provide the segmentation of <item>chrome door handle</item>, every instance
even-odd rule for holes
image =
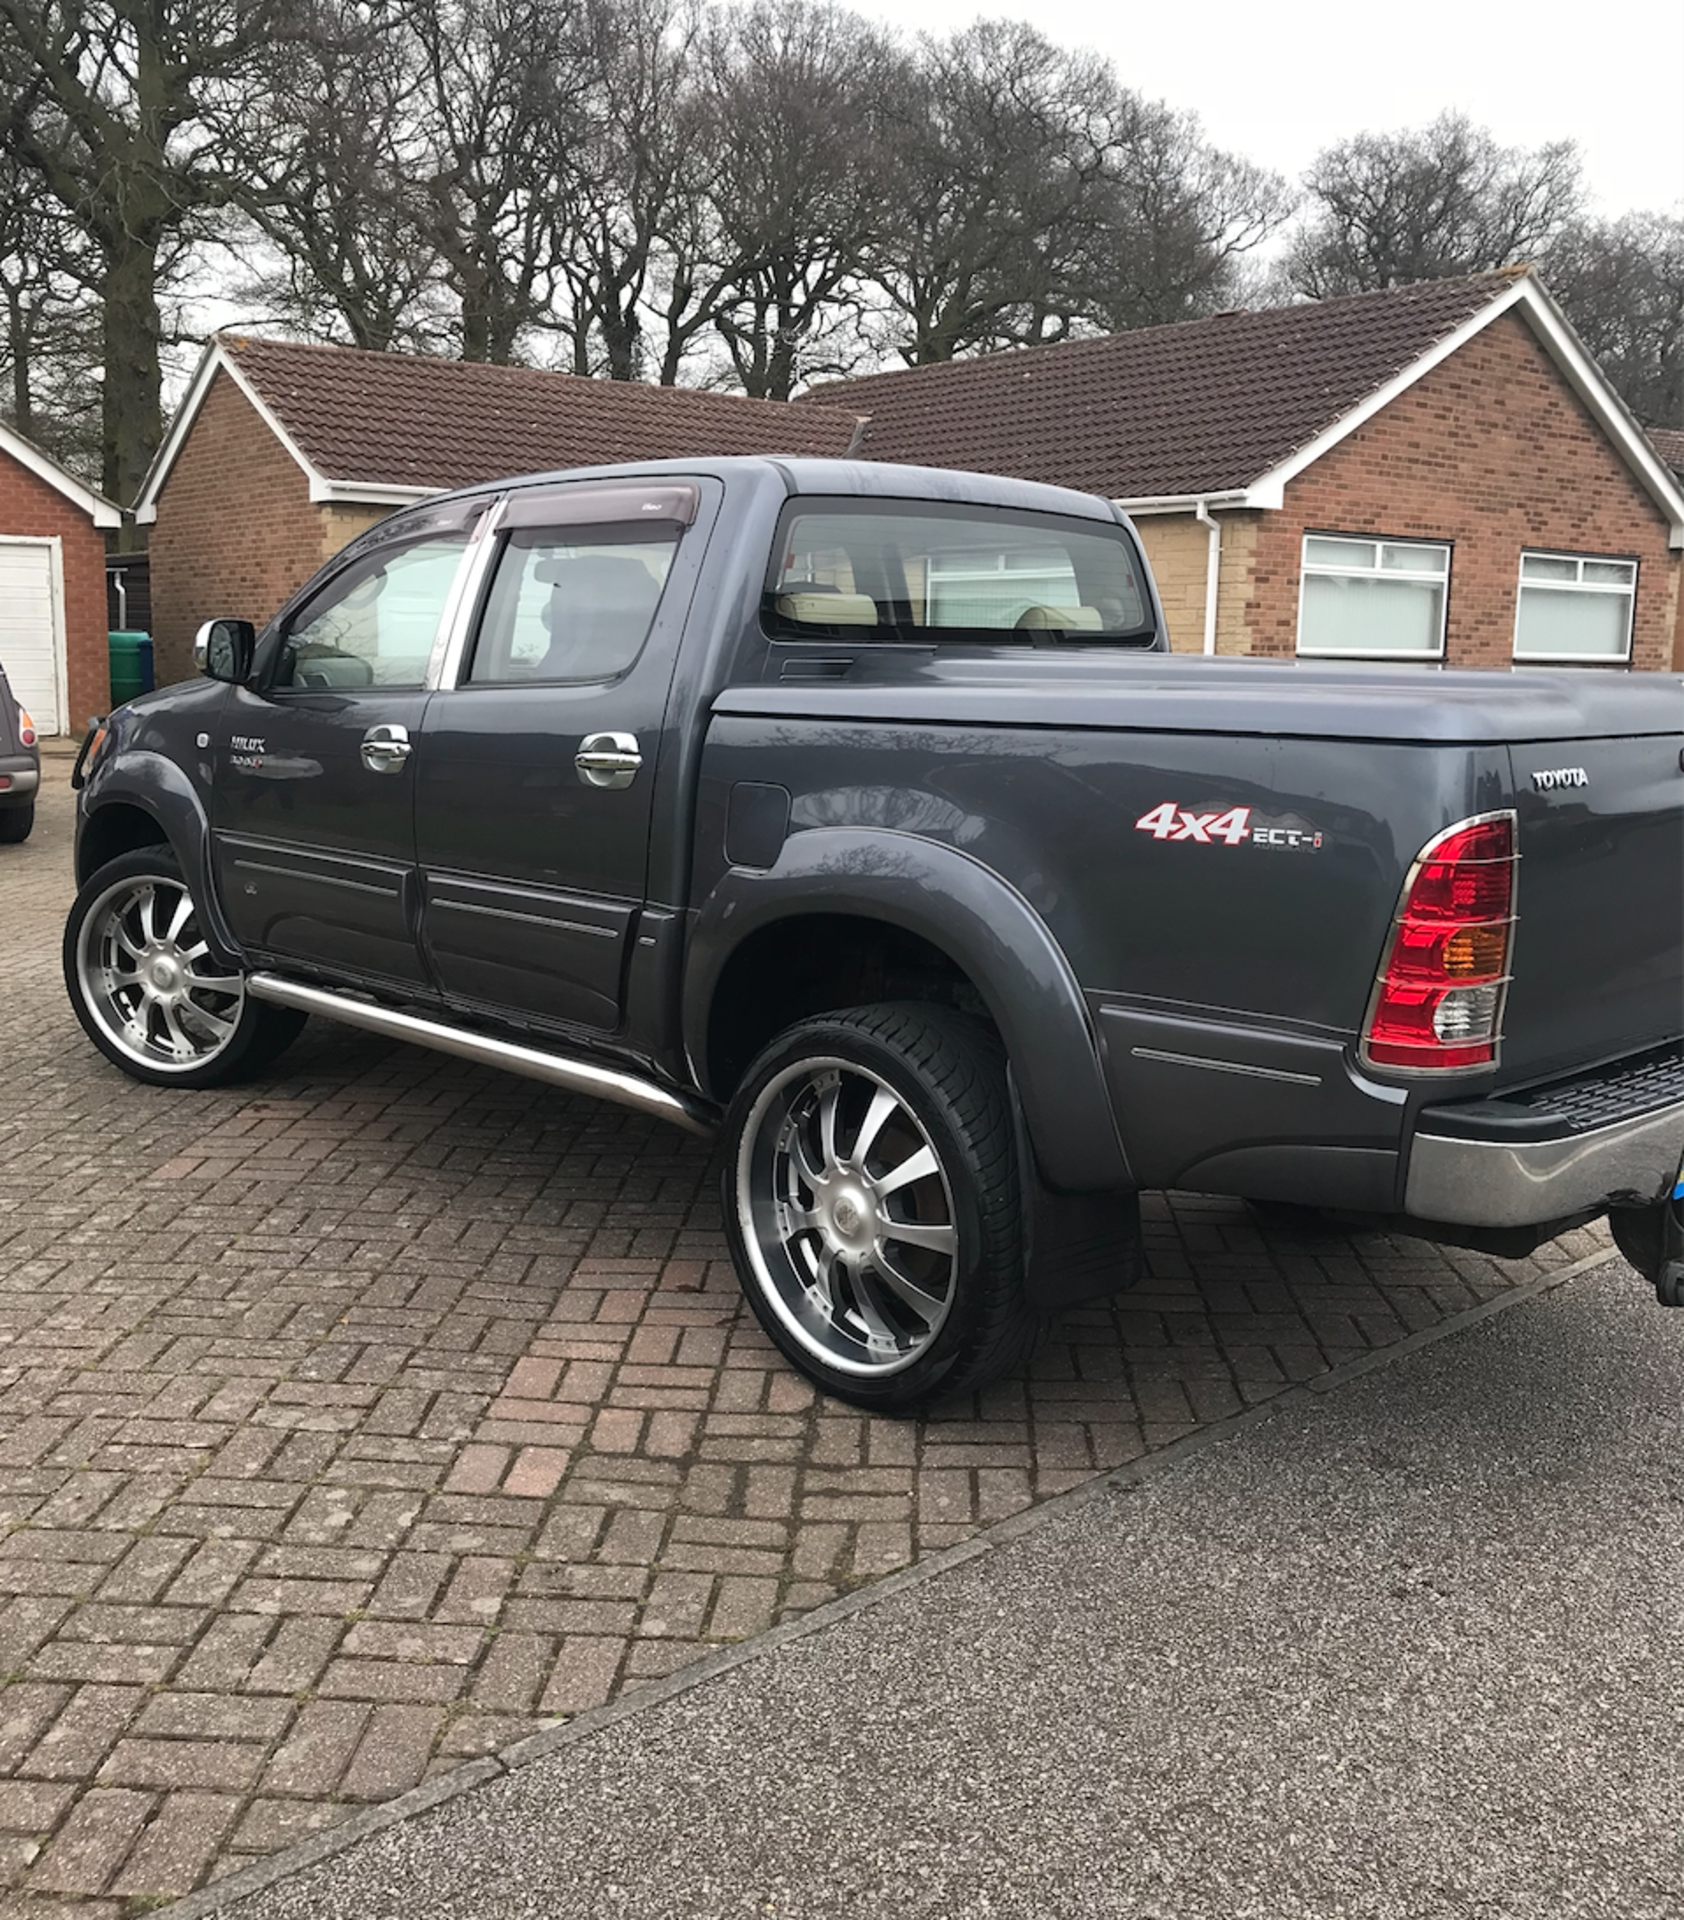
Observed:
[[[585,737],[574,759],[581,783],[601,789],[622,789],[630,786],[643,763],[635,735],[609,731]]]
[[[362,764],[372,773],[398,773],[411,753],[412,748],[406,727],[395,724],[381,724],[370,728],[364,735],[360,749]]]

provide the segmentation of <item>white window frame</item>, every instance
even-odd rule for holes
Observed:
[[[1300,657],[1315,659],[1346,658],[1391,661],[1443,661],[1445,651],[1452,547],[1449,542],[1402,539],[1318,529],[1303,534],[1300,555],[1299,606],[1295,650]],[[1305,600],[1304,583],[1310,574],[1331,578],[1392,579],[1440,587],[1437,644],[1433,649],[1400,650],[1368,648],[1304,647]],[[1320,562],[1310,564],[1307,547],[1312,540],[1340,541],[1369,546],[1376,556],[1372,567],[1340,567]],[[1380,563],[1381,550],[1389,546],[1442,554],[1442,568],[1434,574],[1419,570],[1386,570]]]
[[[1628,556],[1575,554],[1528,548],[1522,550],[1517,571],[1516,610],[1512,649],[1515,664],[1629,666],[1632,653],[1638,562]],[[1523,596],[1527,592],[1607,595],[1624,593],[1626,600],[1625,642],[1622,654],[1590,653],[1522,652],[1520,630]],[[1575,565],[1576,573],[1574,582],[1527,580],[1524,563],[1531,558]],[[1623,590],[1607,582],[1584,583],[1583,574],[1586,564],[1623,566],[1629,569],[1629,581]]]

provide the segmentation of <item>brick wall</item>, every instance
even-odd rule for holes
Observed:
[[[319,564],[331,558],[353,539],[395,511],[394,507],[334,503],[320,506],[317,510],[320,516]]]
[[[1669,667],[1678,637],[1681,557],[1669,551],[1667,523],[1517,313],[1505,314],[1287,486],[1284,511],[1261,516],[1246,616],[1255,655],[1291,656],[1295,650],[1302,537],[1306,529],[1449,540],[1453,548],[1445,660],[1459,666],[1500,667],[1511,663],[1520,553],[1525,548],[1635,558],[1640,562],[1631,664],[1649,670]]]
[[[1203,647],[1208,550],[1207,531],[1193,516],[1184,514],[1142,515],[1135,523],[1162,602],[1172,650],[1199,653]]]
[[[261,625],[318,566],[323,556],[322,510],[309,501],[307,478],[226,373],[217,373],[161,491],[149,544],[157,674],[160,684],[192,677],[191,638],[202,620],[221,615],[246,617]]]
[[[0,533],[36,537],[61,537],[67,658],[68,710],[63,718],[66,732],[80,734],[89,716],[105,712],[110,704],[106,633],[104,562],[106,537],[83,511],[20,463],[0,452]]]
[[[1209,531],[1191,514],[1143,514],[1135,523],[1158,586],[1173,651],[1196,653],[1203,651]],[[1247,609],[1259,514],[1218,510],[1214,515],[1221,529],[1216,647],[1219,654],[1244,654],[1249,648]]]

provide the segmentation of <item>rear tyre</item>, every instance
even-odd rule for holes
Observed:
[[[33,802],[23,806],[0,810],[0,844],[18,844],[27,839],[33,828],[35,816],[35,806]]]
[[[883,1412],[910,1412],[1021,1367],[1041,1329],[1024,1287],[1024,1235],[1013,1116],[1003,1051],[990,1027],[937,1006],[895,1004],[849,1010],[803,1021],[776,1038],[752,1064],[730,1107],[723,1136],[723,1199],[727,1234],[739,1278],[762,1327],[792,1364],[828,1394]]]
[[[169,848],[157,845],[121,856],[99,869],[79,892],[67,920],[63,950],[64,974],[72,1005],[85,1031],[106,1057],[133,1078],[147,1084],[202,1088],[229,1083],[266,1067],[298,1034],[305,1018],[292,1010],[267,1006],[248,997],[243,972],[228,967],[212,953],[179,862]]]

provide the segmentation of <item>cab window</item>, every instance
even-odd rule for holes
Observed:
[[[421,540],[409,545],[377,549],[340,572],[287,622],[271,686],[317,691],[366,687],[421,688],[441,620],[466,543],[465,532]]]
[[[802,500],[787,510],[765,589],[762,617],[774,638],[941,644],[962,641],[1069,642],[1146,645],[1157,631],[1135,550],[1122,527],[1102,521],[990,508],[864,505]]]
[[[676,529],[643,538],[604,537],[600,527],[564,529],[515,528],[498,559],[467,678],[468,685],[598,681],[613,678],[632,666],[648,638],[679,541]]]

